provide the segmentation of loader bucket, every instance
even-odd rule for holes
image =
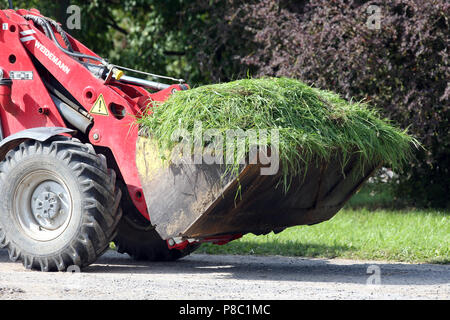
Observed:
[[[156,143],[148,138],[140,137],[138,141],[136,161],[151,221],[159,234],[164,239],[178,237],[199,239],[225,235],[253,233],[258,234],[281,231],[286,228],[297,225],[309,225],[328,220],[338,212],[346,202],[362,185],[379,165],[374,165],[363,168],[359,165],[356,156],[347,160],[343,166],[343,159],[338,155],[331,161],[317,165],[309,165],[303,174],[293,177],[287,193],[281,183],[281,172],[274,175],[260,175],[262,164],[244,164],[239,167],[239,173],[226,173],[225,165],[194,164],[186,159],[179,164],[166,165],[161,161]]]

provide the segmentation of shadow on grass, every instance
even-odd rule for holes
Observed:
[[[309,243],[302,243],[291,241],[285,241],[281,243],[276,241],[260,242],[255,242],[240,240],[221,246],[210,244],[203,244],[195,253],[216,254],[231,254],[235,255],[239,254],[270,255],[276,255],[296,257],[329,258],[335,258],[354,251],[358,250],[358,248],[345,245],[329,245]]]

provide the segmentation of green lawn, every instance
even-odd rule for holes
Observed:
[[[344,258],[378,260],[390,260],[407,262],[450,263],[450,212],[433,210],[408,210],[398,211],[388,210],[350,209],[342,209],[333,219],[313,226],[302,226],[290,228],[276,235],[272,233],[262,236],[247,235],[240,239],[223,246],[204,244],[195,252],[213,254],[241,254],[294,256],[328,258]]]

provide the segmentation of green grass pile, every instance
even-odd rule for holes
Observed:
[[[388,120],[381,119],[378,112],[363,102],[349,102],[334,93],[313,88],[297,80],[286,78],[263,78],[261,79],[247,79],[226,83],[203,86],[190,90],[177,92],[165,102],[153,108],[153,113],[137,120],[141,127],[153,138],[157,140],[160,150],[171,151],[178,142],[171,139],[172,132],[181,128],[193,133],[195,121],[201,121],[203,130],[217,129],[224,133],[229,129],[256,129],[279,129],[279,145],[280,165],[285,178],[300,172],[313,161],[320,162],[329,160],[337,153],[343,154],[347,159],[357,153],[362,164],[384,164],[399,169],[412,154],[412,145],[417,145],[416,141],[405,132],[391,125]]]

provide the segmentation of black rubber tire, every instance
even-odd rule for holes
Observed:
[[[133,204],[126,191],[122,188],[122,199],[121,204],[124,214],[118,225],[117,237],[113,240],[119,253],[126,253],[133,259],[139,261],[175,261],[188,255],[197,249],[200,245],[195,243],[188,245],[184,250],[173,249],[169,249],[165,240],[162,239],[148,220],[143,217]]]
[[[30,140],[24,142],[14,149],[9,151],[4,159],[0,164],[0,248],[7,248],[12,261],[21,260],[26,268],[44,271],[64,271],[71,266],[85,267],[92,263],[109,248],[109,244],[115,236],[122,213],[120,206],[121,190],[115,186],[116,178],[115,172],[107,168],[105,156],[96,154],[92,145],[82,143],[76,139],[59,136],[45,142],[41,142]],[[17,207],[14,203],[14,195],[25,174],[29,174],[41,170],[57,175],[64,183],[69,191],[72,202],[71,216],[67,223],[67,227],[55,238],[48,241],[39,241],[28,235],[21,226],[16,217]]]

